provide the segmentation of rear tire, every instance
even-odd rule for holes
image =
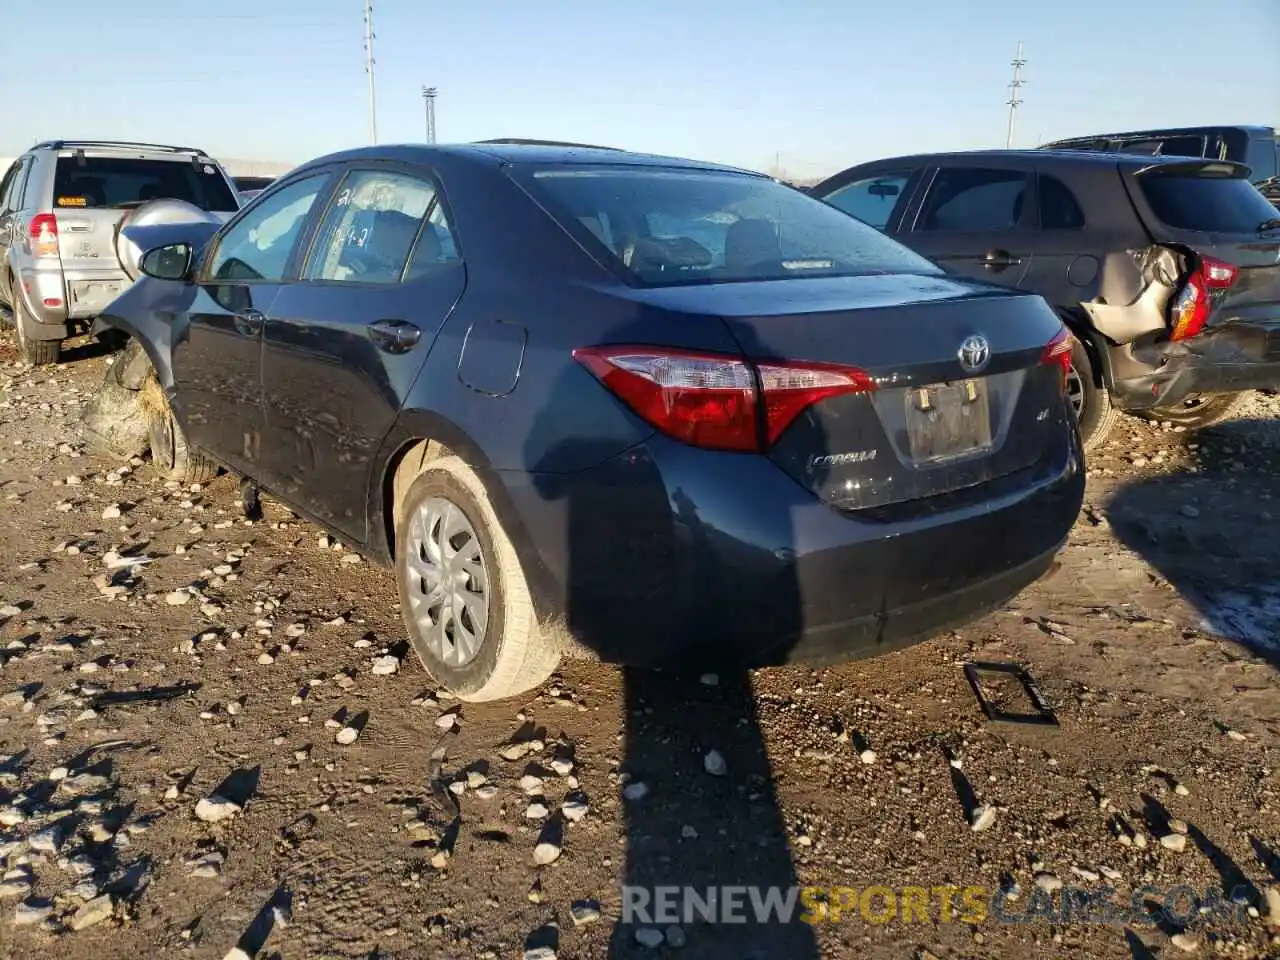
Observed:
[[[26,361],[33,366],[43,366],[56,364],[60,358],[61,340],[34,340],[27,333],[25,328],[29,322],[20,296],[15,296],[15,303],[13,307],[14,324],[21,354]]]
[[[1200,429],[1215,425],[1229,419],[1247,396],[1248,392],[1243,392],[1193,396],[1177,406],[1154,408],[1140,412],[1145,419],[1158,422],[1169,422],[1187,429]]]
[[[451,456],[435,460],[414,480],[396,510],[396,574],[403,619],[411,642],[430,676],[462,700],[472,702],[492,701],[521,694],[543,683],[559,665],[560,653],[541,633],[521,564],[512,543],[501,526],[478,476],[458,458]],[[462,630],[477,638],[468,655],[468,640]],[[480,626],[473,611],[478,611],[484,623]],[[447,557],[470,558],[455,560],[451,568]]]
[[[165,478],[185,483],[203,483],[212,480],[220,470],[218,464],[191,449],[158,380],[153,373],[140,390],[142,403],[148,420],[152,462]]]
[[[1085,346],[1077,337],[1072,336],[1071,368],[1068,376],[1068,392],[1073,411],[1077,418],[1083,447],[1086,452],[1093,450],[1107,438],[1118,414]]]

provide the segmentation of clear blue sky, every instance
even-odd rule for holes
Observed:
[[[791,175],[821,174],[874,157],[919,150],[1003,146],[1010,61],[1021,38],[1029,61],[1016,140],[1026,146],[1057,136],[1145,126],[1241,121],[1280,125],[1280,0],[985,0],[902,0],[876,3],[854,0],[537,0],[375,0],[379,140],[421,140],[424,128],[421,85],[438,86],[438,139],[457,142],[505,135],[578,140],[770,168],[778,154]],[[0,17],[0,95],[0,155],[17,154],[37,138],[87,136],[190,143],[224,156],[295,162],[368,140],[368,111],[362,47],[362,0],[8,0]]]

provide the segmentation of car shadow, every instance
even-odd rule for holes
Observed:
[[[1237,642],[1273,666],[1280,668],[1280,577],[1274,531],[1280,520],[1280,497],[1275,497],[1274,464],[1280,456],[1280,434],[1274,421],[1244,419],[1201,430],[1191,437],[1199,462],[1194,469],[1134,480],[1115,489],[1105,507],[1106,517],[1119,540],[1138,555],[1198,613],[1200,631]],[[1244,468],[1256,460],[1257,469]]]
[[[767,596],[741,597],[723,574],[729,565],[770,570],[778,558],[727,527],[715,509],[717,484],[663,473],[671,461],[656,462],[642,443],[582,477],[539,472],[539,462],[584,462],[593,438],[576,437],[548,450],[537,438],[564,433],[550,418],[580,395],[591,374],[574,364],[562,374],[532,431],[528,447],[536,495],[562,509],[567,532],[562,555],[566,628],[576,641],[607,662],[635,662],[655,650],[688,658],[681,667],[633,665],[623,667],[624,733],[617,778],[626,837],[619,915],[608,945],[609,958],[654,957],[654,948],[675,949],[692,958],[817,960],[819,952],[813,925],[803,922],[796,870],[746,662],[728,657],[737,638],[728,630],[689,633],[680,616],[697,617],[705,626],[709,612],[744,607],[776,636],[797,639],[803,628],[800,587],[792,567],[771,582]],[[795,905],[783,920],[767,906],[773,897]],[[770,652],[770,663],[785,659],[791,643]],[[645,343],[644,331],[637,331],[614,341]],[[742,342],[743,353],[754,356],[755,343]]]

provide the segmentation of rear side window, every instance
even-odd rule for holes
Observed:
[[[1024,201],[1029,194],[1030,178],[1024,171],[987,168],[951,168],[941,170],[936,177],[924,202],[916,229],[927,231],[981,232],[1014,229],[1022,220]]]
[[[1085,223],[1084,215],[1072,191],[1056,177],[1041,175],[1038,182],[1039,192],[1039,209],[1040,225],[1042,229],[1079,229],[1084,227]]]
[[[1248,156],[1245,162],[1251,167],[1251,180],[1256,183],[1277,176],[1277,152],[1280,145],[1273,139],[1266,140],[1255,140],[1250,143]]]
[[[878,229],[884,230],[905,199],[907,185],[911,176],[911,170],[895,172],[887,172],[853,181],[837,188],[820,199]]]
[[[58,158],[55,171],[53,205],[58,208],[119,208],[133,206],[155,199],[178,199],[210,212],[235,212],[239,207],[230,187],[216,166],[210,163],[193,163],[190,159],[172,160],[125,157],[62,156]]]
[[[1150,173],[1139,177],[1141,189],[1157,218],[1166,225],[1176,229],[1216,233],[1256,233],[1261,224],[1275,216],[1275,209],[1248,180],[1219,177],[1189,176]]]
[[[617,165],[577,168],[515,169],[512,174],[565,230],[632,280],[648,286],[900,273],[934,275],[940,272],[933,264],[873,228],[797,190],[767,178],[731,172]]]

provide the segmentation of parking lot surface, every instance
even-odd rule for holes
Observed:
[[[827,668],[679,677],[570,661],[533,696],[480,706],[442,698],[405,645],[391,577],[268,499],[260,522],[242,517],[234,477],[193,488],[163,483],[144,462],[128,468],[86,456],[77,431],[80,408],[101,380],[106,357],[79,343],[58,368],[24,368],[7,333],[0,340],[0,719],[0,956],[74,959],[245,954],[287,957],[501,957],[540,956],[1137,958],[1192,953],[1260,958],[1280,954],[1280,890],[1280,781],[1280,397],[1257,395],[1233,421],[1196,435],[1126,418],[1091,462],[1087,502],[1057,571],[997,613],[963,630],[883,658]],[[814,925],[622,924],[623,884],[840,888],[1018,888],[1006,917],[945,916],[934,893],[923,917],[853,909]],[[1241,908],[1151,923],[1025,917],[1035,890],[1113,888],[1122,905],[1144,888],[1159,902],[1174,888],[1240,890]],[[1029,672],[1058,725],[989,723],[961,669],[970,661],[1018,662]]]

